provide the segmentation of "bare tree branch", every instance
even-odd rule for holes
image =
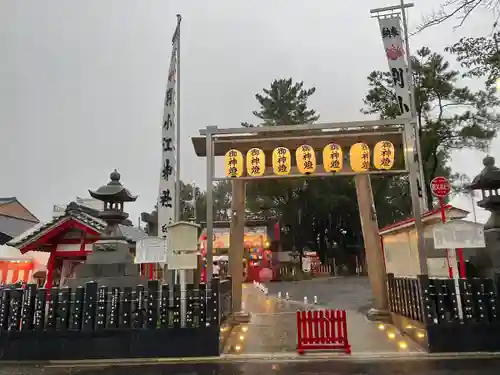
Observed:
[[[480,7],[493,11],[497,16],[497,20],[500,15],[500,0],[446,0],[440,7],[438,11],[434,11],[430,16],[424,18],[423,23],[417,26],[417,30],[410,35],[413,35],[433,26],[443,23],[451,19],[459,20],[459,23],[453,27],[455,29],[461,27],[466,21],[474,10]]]

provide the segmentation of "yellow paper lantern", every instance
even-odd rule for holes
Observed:
[[[286,175],[290,174],[291,168],[291,154],[288,148],[283,147],[279,147],[274,149],[272,155],[272,160],[273,170],[276,175]]]
[[[394,164],[395,158],[395,149],[393,144],[389,141],[380,141],[375,145],[373,153],[374,153],[373,157],[373,161],[374,167],[380,170],[388,170],[392,168]]]
[[[226,176],[233,178],[241,177],[243,173],[243,156],[240,151],[235,149],[230,149],[232,150],[227,151],[225,155],[225,168]]]
[[[310,174],[314,172],[316,168],[316,158],[314,149],[308,145],[302,145],[297,148],[296,153],[296,160],[297,168],[301,174]]]
[[[369,170],[370,166],[370,150],[368,146],[364,143],[357,143],[351,146],[349,155],[351,168],[355,172],[365,172]]]
[[[338,172],[342,170],[343,166],[343,154],[342,149],[339,145],[334,143],[330,143],[324,147],[323,152],[323,165],[325,172]]]
[[[265,155],[264,151],[258,148],[252,148],[247,152],[246,157],[246,162],[247,174],[250,176],[262,176],[265,171]]]

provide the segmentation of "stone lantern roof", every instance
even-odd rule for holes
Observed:
[[[473,181],[469,187],[472,190],[496,190],[500,188],[500,169],[495,166],[495,160],[492,156],[488,156],[483,159],[484,168],[473,180]]]
[[[110,182],[107,184],[102,186],[95,191],[89,190],[90,195],[94,198],[104,202],[132,202],[136,201],[137,197],[131,194],[130,191],[123,186],[120,181],[120,175],[116,169],[110,174]]]
[[[135,202],[138,197],[131,194],[130,191],[123,186],[120,181],[120,175],[116,169],[110,174],[110,182],[107,184],[102,186],[95,191],[89,190],[90,195],[94,198],[103,202],[104,202],[104,210],[99,213],[99,217],[106,221],[108,225],[106,232],[109,235],[117,230],[116,224],[123,223],[128,217],[128,213],[124,212],[124,202]]]

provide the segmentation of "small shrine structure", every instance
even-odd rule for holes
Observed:
[[[385,265],[388,274],[393,274],[397,277],[413,277],[420,274],[416,260],[418,256],[415,222],[415,218],[410,218],[383,228],[379,231]],[[442,225],[441,214],[440,209],[425,212],[422,216],[422,220],[424,227],[424,241],[425,241],[428,275],[431,277],[448,278],[449,274],[449,269],[452,265],[448,263],[448,259],[444,250],[435,250],[433,242],[433,231],[436,226]],[[447,220],[460,220],[465,218],[469,212],[450,205],[445,205],[445,211]]]
[[[99,211],[80,205],[72,201],[66,208],[64,214],[44,223],[34,226],[9,242],[9,245],[17,248],[23,254],[30,252],[43,252],[49,254],[44,285],[48,287],[68,285],[75,276],[75,269],[87,260],[87,256],[93,251],[93,244],[101,238],[108,226],[107,222],[99,216]],[[147,236],[144,232],[133,227],[129,221],[125,220],[117,225],[117,229],[122,236],[132,243]],[[121,187],[119,173],[112,172],[112,176]]]

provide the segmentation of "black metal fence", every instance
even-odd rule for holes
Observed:
[[[387,282],[388,286],[389,307],[392,313],[419,323],[426,329],[428,346],[431,351],[495,351],[500,350],[500,316],[498,312],[500,277],[495,280],[475,278],[458,280],[458,297],[455,280],[451,279],[436,279],[421,275],[416,278],[396,277],[392,274],[388,274]]]
[[[179,285],[174,285],[172,294],[168,285],[160,285],[158,281],[150,281],[147,286],[139,285],[135,288],[128,287],[124,288],[101,286],[91,282],[74,290],[67,288],[39,289],[33,284],[28,284],[22,289],[7,289],[0,291],[0,359],[21,360],[152,357],[219,355],[219,326],[231,312],[231,279],[220,281],[217,277],[208,285],[200,284],[198,288],[188,284],[184,292]],[[186,298],[185,316],[181,316],[182,295]],[[148,352],[143,348],[156,346],[151,342],[147,344],[143,340],[155,341],[159,345]],[[40,345],[27,345],[38,339],[42,341]],[[39,353],[34,353],[35,349],[41,349]]]

